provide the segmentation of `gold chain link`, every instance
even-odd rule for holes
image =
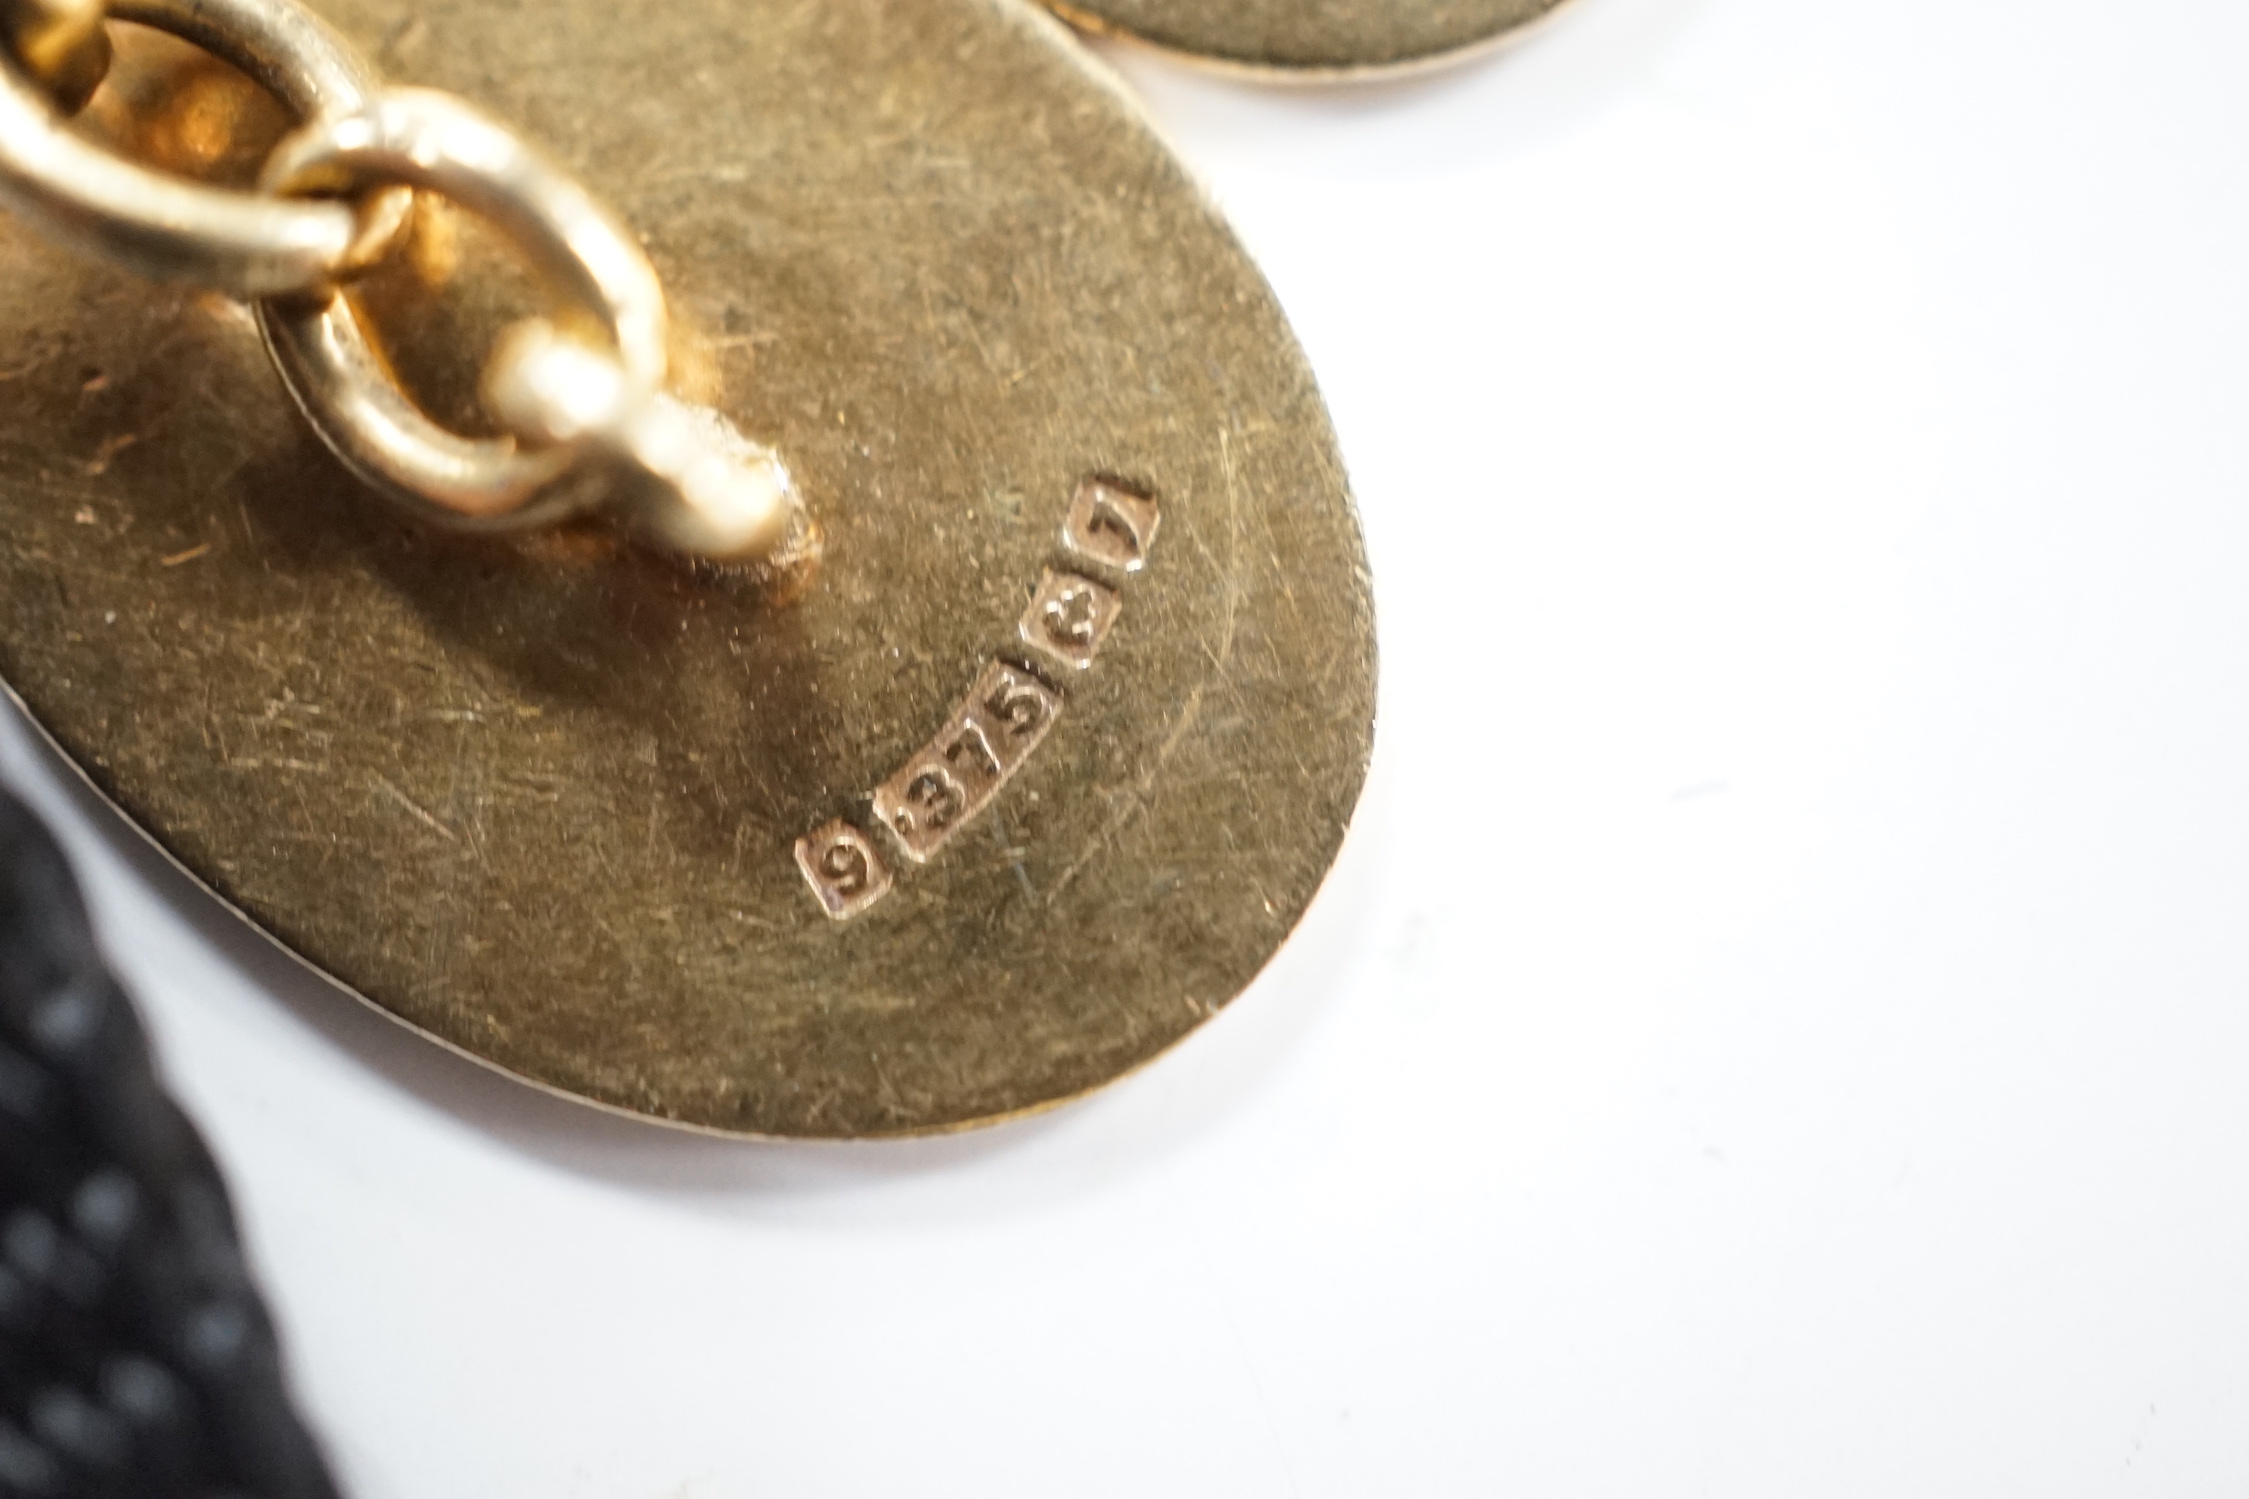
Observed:
[[[288,0],[0,0],[0,203],[73,245],[145,276],[185,282],[254,300],[278,370],[310,424],[352,470],[430,520],[459,529],[518,530],[605,506],[663,547],[727,560],[769,556],[801,529],[801,509],[785,466],[714,410],[686,405],[664,393],[669,314],[658,276],[632,235],[567,173],[497,123],[446,94],[384,87],[345,41]],[[607,347],[581,341],[541,318],[508,329],[486,368],[483,391],[507,436],[468,440],[439,427],[396,385],[339,288],[401,244],[416,189],[435,192],[496,225],[571,306],[605,330]],[[241,69],[298,114],[301,127],[274,150],[256,193],[232,192],[166,176],[104,151],[67,128],[110,66],[106,20],[130,20],[181,36]]]

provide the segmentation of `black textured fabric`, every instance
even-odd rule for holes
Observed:
[[[0,791],[0,1499],[334,1499],[336,1492],[313,1441],[289,1407],[273,1327],[245,1267],[226,1190],[203,1141],[156,1081],[141,1025],[99,956],[74,882],[53,837],[19,804]]]

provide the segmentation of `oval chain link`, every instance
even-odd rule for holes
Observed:
[[[662,546],[719,558],[764,557],[788,540],[801,513],[785,467],[716,412],[665,395],[668,313],[659,278],[630,233],[570,176],[502,127],[454,98],[421,89],[383,89],[347,43],[288,0],[0,0],[0,201],[62,238],[143,275],[184,281],[255,300],[269,348],[292,396],[322,439],[360,476],[432,521],[463,530],[521,530],[606,504]],[[599,326],[606,346],[580,340],[539,319],[509,329],[485,369],[483,392],[508,437],[464,439],[431,420],[395,382],[340,287],[398,246],[409,228],[412,190],[434,191],[492,223],[538,268],[569,309]],[[107,152],[69,130],[68,118],[98,86],[110,58],[103,18],[147,24],[201,46],[275,93],[302,123],[271,155],[258,193],[232,192],[166,176]]]
[[[0,67],[0,201],[57,237],[145,276],[185,282],[247,298],[315,290],[374,262],[394,244],[406,222],[407,200],[401,193],[373,196],[357,206],[336,202],[292,202],[188,182],[120,158],[70,130],[66,110],[76,91],[50,92],[39,77],[81,81],[97,58],[106,71],[107,37],[95,44],[63,17],[61,0],[0,0],[18,65]],[[335,34],[303,10],[265,0],[112,0],[107,15],[180,35],[239,68],[306,119],[355,108],[373,91],[372,75]]]

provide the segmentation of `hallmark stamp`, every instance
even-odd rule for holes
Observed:
[[[839,818],[797,841],[794,849],[797,862],[815,897],[831,919],[841,922],[859,915],[887,895],[894,885],[893,874],[867,835]]]
[[[1062,699],[1035,676],[995,660],[981,676],[969,699],[974,711],[982,718],[1003,767],[1003,776],[1013,776],[1052,727],[1062,707]]]
[[[872,793],[873,816],[893,834],[910,864],[926,865],[950,839],[992,803],[1053,727],[1065,701],[1061,693],[1030,671],[996,658],[988,662],[941,732]],[[1044,573],[1017,630],[1024,643],[1076,670],[1089,669],[1118,618],[1123,604],[1117,589],[1076,571],[1050,567]],[[1157,499],[1112,480],[1090,476],[1080,484],[1065,515],[1061,539],[1065,552],[1128,578],[1144,569],[1160,520]],[[895,880],[869,834],[840,818],[796,842],[797,864],[824,911],[837,922],[848,921],[884,898]]]
[[[1129,574],[1143,570],[1161,518],[1156,500],[1106,479],[1088,478],[1078,487],[1062,529],[1064,545],[1071,551]]]
[[[896,833],[910,859],[925,864],[947,840],[989,802],[1001,780],[1001,768],[984,729],[972,716],[956,715],[944,732],[874,792],[875,814]]]
[[[1044,575],[1031,604],[1019,624],[1020,638],[1080,670],[1089,668],[1122,609],[1118,593],[1093,580],[1077,574],[1050,569]]]
[[[874,813],[893,831],[914,863],[926,863],[948,839],[988,805],[1050,730],[1061,708],[1061,698],[1035,677],[997,660],[986,667],[966,700],[951,715],[944,730],[873,794]]]

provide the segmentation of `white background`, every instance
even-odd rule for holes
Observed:
[[[632,1499],[1163,1496],[2209,1496],[2249,1492],[2249,423],[2249,9],[2232,0],[1584,0],[1521,49],[1463,71],[1364,91],[1272,92],[1113,53],[1264,261],[1323,378],[1354,469],[1378,579],[1386,674],[1374,783],[1340,868],[1300,937],[1238,1006],[1145,1076],[1046,1121],[924,1146],[783,1149],[687,1139],[596,1116],[478,1071],[323,990],[188,891],[6,724],[0,761],[67,830],[175,1081],[228,1163],[310,1407],[357,1499]]]

